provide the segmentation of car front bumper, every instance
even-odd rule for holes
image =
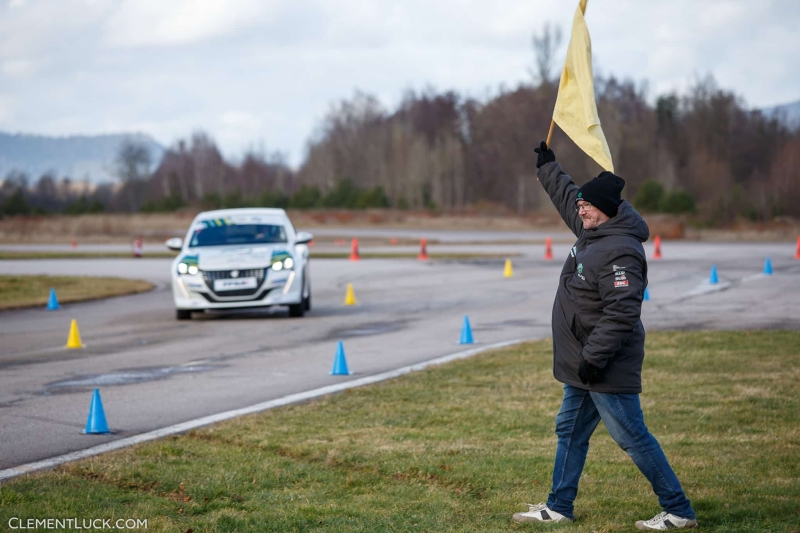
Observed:
[[[225,291],[213,292],[200,273],[194,276],[184,275],[173,276],[172,286],[174,302],[177,309],[186,310],[227,309],[281,305],[292,305],[302,302],[303,280],[301,271],[291,271],[286,274],[276,275],[271,272],[258,288],[254,294],[239,296],[226,295]]]

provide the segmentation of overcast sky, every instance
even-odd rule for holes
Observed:
[[[239,157],[249,148],[283,151],[294,165],[303,159],[306,141],[334,101],[351,97],[356,89],[377,96],[387,109],[393,109],[406,89],[450,89],[479,98],[530,79],[533,56],[530,35],[548,21],[561,26],[566,36],[559,55],[562,59],[577,0],[408,0],[393,2],[382,0],[0,0],[0,131],[60,135],[142,131],[168,146],[199,128],[211,134],[228,157]],[[589,0],[586,16],[593,43],[596,72],[648,82],[651,97],[674,89],[679,91],[707,72],[715,76],[720,86],[737,91],[751,107],[763,107],[800,100],[800,0]]]

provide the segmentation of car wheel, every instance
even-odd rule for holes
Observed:
[[[289,305],[289,316],[296,318],[303,317],[305,312],[305,307],[303,301],[299,302],[301,303]]]
[[[192,311],[188,310],[177,309],[176,312],[176,319],[179,320],[190,320],[192,317],[191,312]]]
[[[311,291],[309,287],[308,291],[308,295],[303,298],[303,304],[305,311],[310,311],[311,309]]]

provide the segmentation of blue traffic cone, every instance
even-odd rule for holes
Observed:
[[[468,317],[465,314],[464,318],[461,335],[460,339],[459,344],[473,344],[474,341],[470,324]]]
[[[716,265],[712,265],[710,274],[709,283],[713,285],[714,284],[718,284],[719,280]]]
[[[51,288],[47,305],[47,310],[56,310],[60,309],[55,289]]]
[[[343,345],[342,341],[339,341],[338,343],[332,370],[330,373],[332,375],[349,375],[351,374],[348,368]]]
[[[766,260],[763,273],[766,275],[772,275],[773,271],[770,258],[768,257],[767,256]]]
[[[87,423],[84,432],[86,434],[105,434],[110,433],[106,419],[99,391],[96,387],[93,392]]]
[[[644,292],[643,300],[646,301],[650,300],[650,298],[649,291],[647,287],[645,287]]]

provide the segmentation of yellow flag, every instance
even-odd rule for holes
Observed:
[[[584,18],[585,0],[583,0],[577,9],[574,18],[571,38],[567,52],[566,61],[561,77],[557,99],[552,119],[575,143],[604,169],[613,172],[613,165],[609,148],[601,127],[595,101],[591,55],[591,42],[587,26]]]

